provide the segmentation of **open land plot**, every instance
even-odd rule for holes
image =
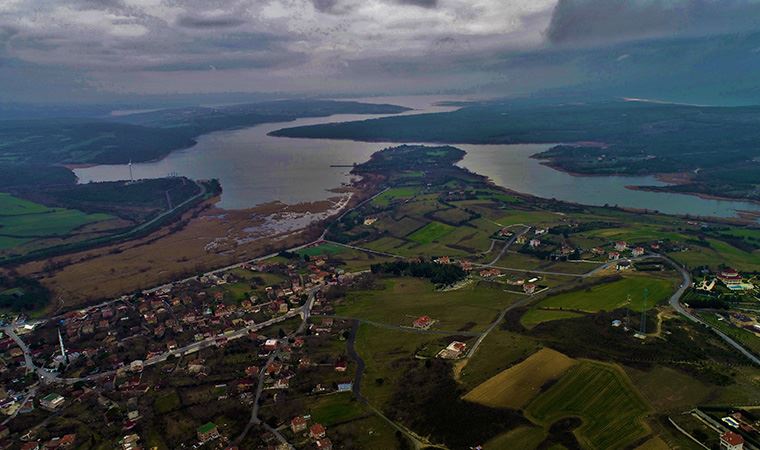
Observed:
[[[671,448],[667,444],[661,439],[658,436],[647,441],[643,444],[635,449],[638,450],[667,450]]]
[[[434,212],[432,215],[434,219],[452,224],[464,223],[471,219],[472,215],[466,211],[462,209],[456,208],[447,208]]]
[[[571,369],[555,384],[531,402],[527,408],[528,417],[547,427],[561,418],[578,417],[584,422],[575,432],[582,446],[589,448],[607,449],[624,448],[648,434],[649,429],[644,420],[649,411],[649,407],[639,395],[623,371],[614,366],[593,361],[582,361]]]
[[[557,379],[575,364],[575,360],[548,348],[543,348],[520,363],[490,378],[467,393],[463,398],[469,401],[496,408],[510,408],[519,409],[523,407],[539,394],[544,384]]]
[[[612,228],[605,228],[579,233],[578,236],[589,238],[600,238],[610,242],[621,240],[636,242],[649,242],[661,240],[683,241],[689,237],[668,227],[662,227],[654,225],[645,225],[637,224]]]
[[[397,238],[386,236],[368,243],[362,244],[361,245],[366,248],[372,250],[393,254],[397,254],[400,248],[408,244],[406,241]]]
[[[689,375],[669,367],[656,366],[648,370],[643,370],[626,367],[624,369],[639,392],[657,412],[670,411],[678,412],[698,406],[708,400],[719,387],[706,384]]]
[[[359,417],[368,414],[362,405],[354,398],[350,392],[345,392],[329,395],[318,396],[313,402],[309,401],[308,410],[311,415],[314,422],[319,423],[327,427]]]
[[[516,363],[528,357],[539,349],[539,343],[530,337],[496,328],[484,339],[477,351],[470,359],[466,361],[466,365],[457,369],[459,381],[468,389],[472,389],[491,377],[507,369]]]
[[[36,214],[49,212],[55,209],[11,195],[7,193],[0,193],[0,217],[19,215]]]
[[[545,211],[527,211],[513,210],[504,214],[495,221],[502,226],[514,225],[521,224],[533,226],[545,226],[558,223],[561,220],[562,216],[556,213]]]
[[[508,251],[497,261],[495,265],[501,267],[508,267],[529,270],[533,269],[538,270],[542,270],[551,264],[551,261],[544,260],[525,254],[514,251]],[[497,244],[497,248],[500,249],[503,244]]]
[[[424,221],[414,218],[406,216],[402,217],[397,220],[391,217],[384,216],[372,226],[382,231],[386,231],[393,236],[398,238],[402,238],[418,229],[419,229],[426,225]]]
[[[539,307],[565,309],[590,312],[608,311],[623,307],[636,311],[644,310],[644,290],[648,289],[648,296],[645,307],[650,308],[666,300],[674,291],[676,283],[673,279],[658,276],[638,275],[628,275],[619,280],[596,285],[583,289],[576,290],[548,297],[539,303]],[[630,294],[630,305],[627,298]]]
[[[417,230],[409,235],[408,238],[413,241],[422,244],[429,244],[438,241],[451,232],[456,228],[446,224],[438,222],[432,222]]]
[[[572,274],[585,274],[593,270],[602,265],[602,263],[576,262],[554,262],[542,268],[542,270]]]
[[[309,247],[302,249],[297,252],[299,255],[314,256],[326,256],[340,254],[347,250],[346,247],[341,246],[334,244],[328,243],[324,243],[315,246]]]
[[[419,191],[419,187],[395,187],[397,188],[392,188],[382,193],[372,200],[372,204],[379,207],[387,207],[394,201],[400,199],[407,199],[415,196]]]
[[[350,272],[355,272],[367,270],[374,264],[376,264],[393,261],[395,260],[395,258],[382,256],[375,254],[351,249],[347,249],[348,251],[341,253],[339,259],[342,264],[340,267]]]
[[[486,442],[482,448],[489,450],[510,449],[533,450],[537,448],[544,441],[547,436],[546,432],[543,428],[535,427],[522,426],[509,431]]]
[[[337,440],[341,442],[351,441],[356,448],[371,450],[384,450],[396,448],[404,448],[399,439],[406,441],[405,437],[396,435],[396,429],[394,428],[384,420],[376,415],[371,415],[366,417],[353,420],[331,427],[329,434],[338,436]]]
[[[529,310],[521,317],[520,322],[523,326],[529,329],[541,323],[557,320],[570,319],[584,316],[584,314],[576,312],[552,309],[534,308]]]
[[[498,285],[485,282],[474,283],[457,290],[447,291],[436,291],[434,286],[428,281],[414,278],[393,278],[385,280],[384,289],[350,292],[342,303],[336,306],[336,313],[343,316],[354,317],[392,325],[411,326],[413,320],[422,315],[427,315],[436,320],[433,329],[452,331],[465,330],[470,331],[483,331],[497,316],[502,309],[521,297],[503,292]]]
[[[43,213],[27,214],[20,214],[9,216],[0,216],[0,233],[7,236],[18,237],[30,237],[41,238],[65,235],[86,224],[114,219],[114,217],[106,214],[88,214],[81,211],[55,208]]]
[[[400,217],[407,216],[420,218],[429,213],[432,213],[446,207],[439,202],[434,198],[418,197],[413,200],[394,207],[393,213],[394,217]]]
[[[415,353],[428,347],[438,347],[436,343],[437,337],[423,334],[410,333],[405,331],[388,329],[362,324],[357,333],[355,346],[356,350],[365,363],[365,370],[361,385],[362,392],[373,406],[380,407],[388,401],[394,392],[396,384],[403,374],[402,368],[407,364],[413,363],[413,357]]]
[[[395,248],[393,253],[412,258],[422,256],[432,257],[433,256],[448,256],[465,257],[469,255],[470,251],[465,249],[457,248],[453,245],[435,242],[425,244],[421,244],[414,242],[410,242],[401,247]]]
[[[717,239],[709,238],[705,240],[710,244],[710,247],[690,246],[689,250],[680,252],[670,253],[669,256],[678,262],[689,267],[707,266],[716,270],[720,264],[725,264],[742,271],[760,271],[760,251],[747,252],[734,247],[727,243]]]
[[[760,338],[756,336],[753,332],[735,326],[727,322],[727,320],[719,320],[715,314],[710,312],[704,312],[699,314],[702,319],[709,324],[735,339],[745,346],[751,351],[756,354],[760,354]]]

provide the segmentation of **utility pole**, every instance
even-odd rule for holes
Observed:
[[[58,336],[60,348],[61,353],[64,365],[68,365],[69,363],[69,359],[67,354],[65,348],[62,336],[60,330],[60,328],[58,328]]]

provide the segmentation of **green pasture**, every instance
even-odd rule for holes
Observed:
[[[455,229],[454,227],[438,222],[432,222],[409,235],[408,238],[413,241],[422,244],[428,244],[439,240]]]
[[[650,308],[668,299],[675,289],[675,280],[648,275],[629,275],[620,280],[596,285],[548,297],[539,303],[539,307],[548,308],[565,309],[590,312],[605,311],[626,307],[634,311],[640,311],[644,309],[644,300],[643,295],[644,289],[648,289],[648,299],[645,307]],[[631,298],[631,303],[627,304],[628,294]]]
[[[395,187],[397,188],[392,188],[384,192],[373,199],[371,203],[375,206],[382,207],[387,207],[394,201],[400,199],[405,199],[413,197],[419,192],[419,188],[415,187]]]
[[[336,313],[343,316],[354,317],[392,325],[411,326],[414,319],[423,315],[428,315],[438,322],[433,325],[433,329],[456,331],[465,327],[472,331],[482,331],[495,319],[501,310],[519,298],[516,294],[504,293],[500,286],[484,282],[476,282],[459,289],[445,292],[436,290],[430,282],[421,279],[409,278],[394,278],[385,281],[385,289],[350,292],[344,302],[336,307]]]
[[[552,309],[547,310],[547,309],[534,308],[529,310],[521,317],[520,321],[523,326],[527,328],[532,328],[540,323],[558,320],[575,318],[584,316],[583,314],[575,312]]]

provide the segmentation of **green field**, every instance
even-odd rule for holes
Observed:
[[[26,245],[38,247],[44,247],[44,240],[66,237],[85,225],[111,220],[113,216],[106,214],[89,214],[75,209],[53,208],[29,201],[4,193],[0,193],[0,250],[10,250]]]
[[[347,249],[345,247],[333,244],[327,243],[315,246],[302,249],[297,252],[299,255],[316,256],[322,256],[333,255],[341,253]]]
[[[522,316],[520,321],[523,326],[529,329],[541,323],[550,321],[582,317],[583,314],[571,311],[555,310],[548,310],[536,308],[528,311]]]
[[[351,393],[346,392],[327,396],[318,397],[317,400],[309,405],[309,410],[313,421],[329,427],[341,422],[347,421],[366,414],[360,403],[354,399]]]
[[[534,450],[545,440],[547,433],[542,428],[536,427],[531,427],[523,426],[498,436],[486,442],[482,447],[487,450],[513,449],[528,450]]]
[[[414,319],[422,315],[428,315],[436,321],[432,329],[455,331],[466,328],[470,331],[482,331],[495,319],[501,310],[516,300],[518,296],[505,293],[496,285],[484,282],[470,284],[460,289],[446,292],[436,291],[432,283],[421,279],[409,278],[394,278],[385,281],[385,288],[365,291],[355,291],[348,294],[345,302],[336,307],[336,313],[343,316],[360,318],[393,325],[411,326]]]
[[[627,307],[634,311],[641,311],[644,307],[643,290],[648,289],[647,309],[664,301],[673,293],[675,286],[675,281],[654,276],[634,275],[629,275],[621,280],[595,285],[585,289],[577,290],[549,297],[539,303],[539,307],[548,308],[566,309],[587,312],[608,311],[623,307]],[[631,304],[627,305],[627,295],[631,296]]]
[[[113,217],[106,214],[87,214],[80,211],[55,208],[45,212],[4,217],[0,215],[0,234],[15,237],[30,237],[41,238],[65,235],[82,226],[87,224],[111,219]]]
[[[688,251],[670,253],[669,256],[678,262],[689,267],[708,266],[715,269],[721,264],[727,265],[743,271],[760,271],[760,251],[751,252],[745,252],[722,241],[715,239],[708,238],[707,240],[710,244],[711,248],[691,246]]]
[[[559,381],[529,404],[526,411],[529,418],[548,427],[557,420],[568,417],[578,417],[584,422],[575,432],[582,446],[587,448],[608,449],[625,448],[648,434],[649,430],[643,420],[649,411],[649,407],[637,393],[625,374],[616,367],[601,363],[584,361],[569,370]]]
[[[417,194],[419,191],[417,187],[398,187],[387,190],[372,200],[372,204],[379,207],[387,207],[394,201],[398,199],[405,199],[410,198]]]
[[[438,222],[432,222],[409,235],[408,238],[413,241],[422,244],[428,244],[439,240],[454,230],[454,227]]]
[[[51,211],[51,208],[13,196],[7,193],[0,193],[0,217],[29,214],[37,214]]]

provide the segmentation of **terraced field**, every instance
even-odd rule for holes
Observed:
[[[635,390],[625,374],[615,366],[597,362],[584,361],[572,368],[553,386],[530,403],[526,410],[528,417],[546,427],[563,418],[578,417],[584,422],[575,432],[582,446],[586,448],[601,449],[616,449],[625,448],[648,434],[650,428],[642,421],[649,411],[649,407]]]

